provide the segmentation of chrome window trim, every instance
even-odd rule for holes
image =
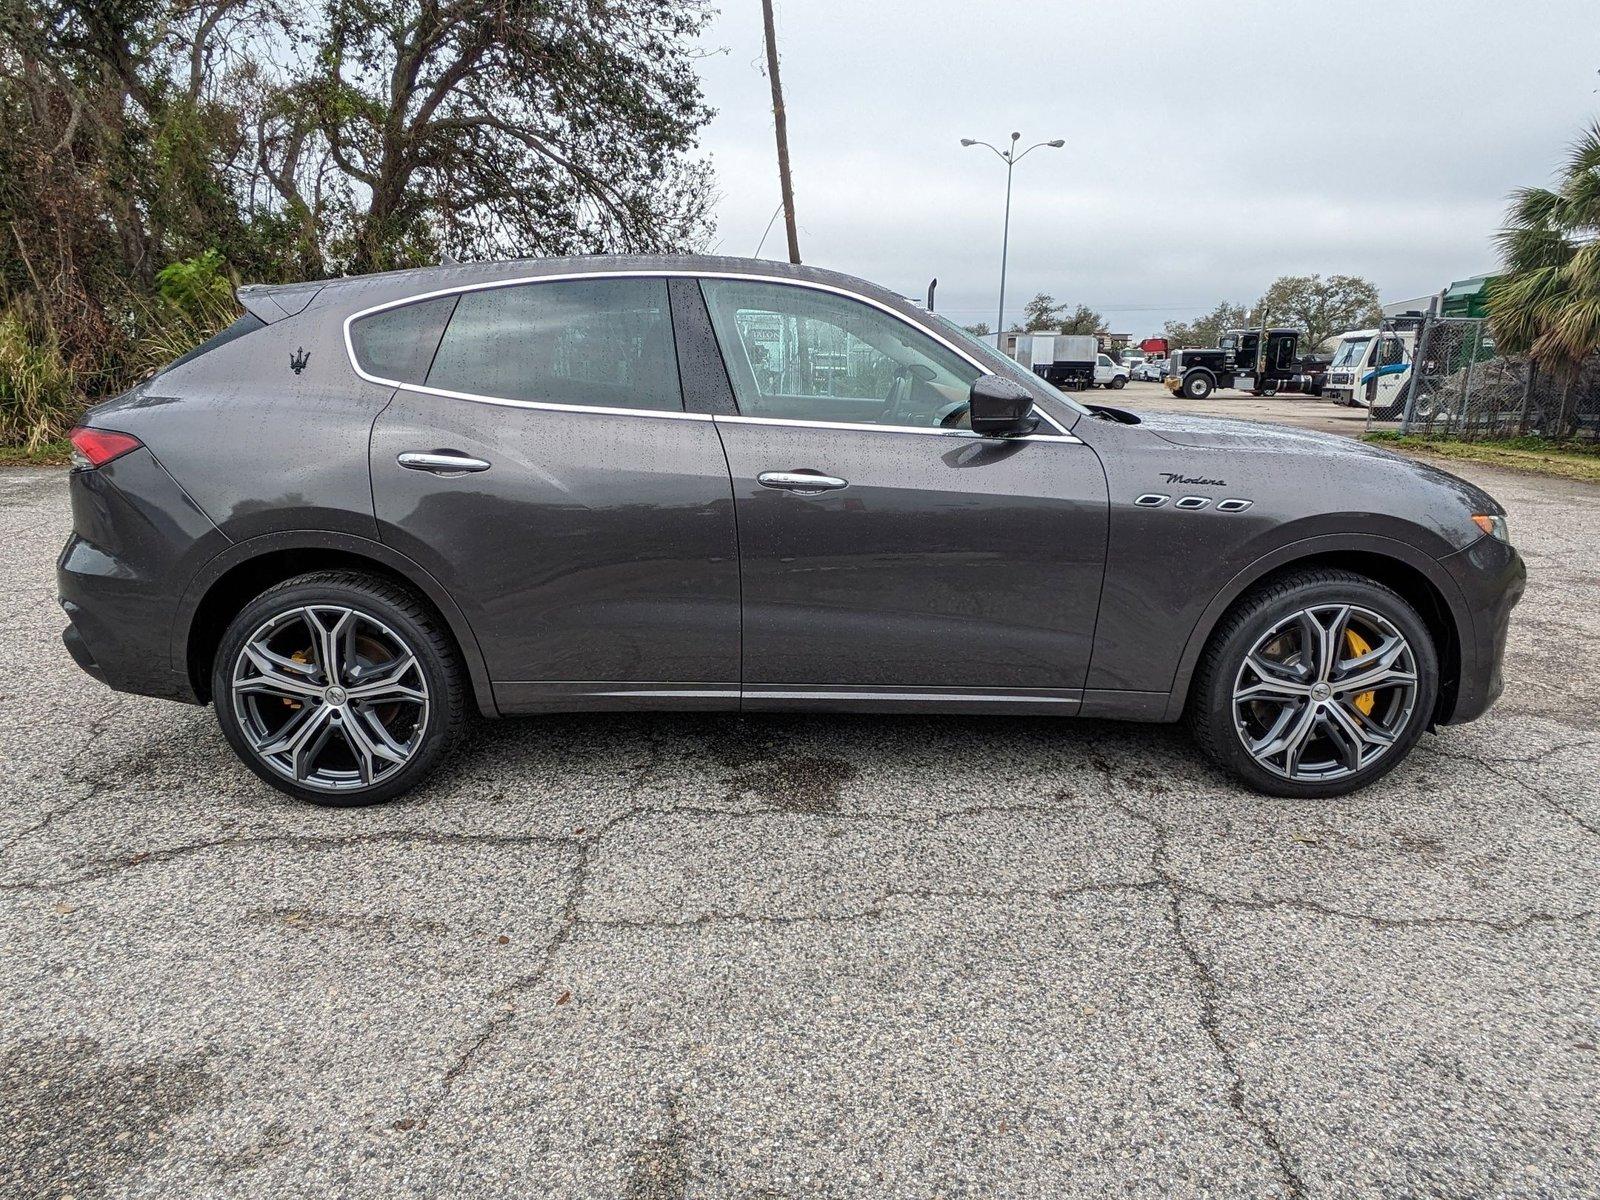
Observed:
[[[769,418],[719,414],[711,418],[718,423],[732,423],[801,428],[822,428],[848,431],[906,433],[928,436],[952,437],[990,441],[1019,442],[1039,441],[1072,444],[1083,444],[1080,439],[1068,433],[1052,434],[984,435],[968,429],[922,426],[903,426],[869,423],[856,423],[794,418]]]
[[[407,383],[384,380],[372,380],[410,392],[496,406],[559,412],[619,416],[638,416],[660,419],[707,421],[713,420],[711,414],[672,410],[577,405],[555,402],[531,401],[460,392]]]
[[[343,338],[348,360],[356,375],[367,382],[450,399],[537,410],[672,419],[713,420],[712,414],[660,409],[603,407],[523,400],[454,391],[380,377],[362,370],[353,348],[352,327],[355,321],[381,312],[443,296],[536,283],[602,278],[714,278],[769,283],[827,292],[870,305],[945,347],[982,374],[990,373],[982,362],[943,336],[913,322],[887,304],[849,289],[814,281],[790,279],[757,273],[708,270],[628,269],[623,268],[513,277],[436,289],[377,304],[347,315],[343,322]],[[731,416],[715,417],[719,420],[776,425],[932,435],[982,437],[971,430]],[[1029,434],[1006,440],[1027,441],[1055,441],[1082,445],[1049,411],[1035,404],[1035,413],[1056,430],[1057,434]]]

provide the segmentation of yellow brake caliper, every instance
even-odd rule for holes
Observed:
[[[1368,642],[1352,629],[1346,628],[1346,639],[1352,656],[1357,657],[1369,653],[1372,648]],[[1355,697],[1353,703],[1364,715],[1370,715],[1375,704],[1375,692],[1369,690]]]

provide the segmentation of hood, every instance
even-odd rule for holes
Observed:
[[[1350,437],[1250,421],[1175,413],[1139,413],[1140,427],[1174,445],[1235,453],[1260,453],[1281,455],[1302,455],[1322,460],[1343,459],[1350,465],[1379,470],[1395,470],[1456,493],[1472,512],[1504,514],[1504,508],[1481,488],[1443,469]]]

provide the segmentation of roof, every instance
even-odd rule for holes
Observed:
[[[282,285],[251,284],[238,288],[238,300],[248,310],[269,324],[297,314],[314,303],[319,306],[333,304],[353,310],[421,294],[478,284],[554,275],[676,272],[680,273],[733,273],[800,280],[843,287],[906,311],[921,307],[915,302],[858,277],[812,267],[765,259],[701,255],[599,255],[505,260],[432,266]]]
[[[1453,282],[1447,287],[1445,294],[1446,299],[1481,295],[1494,277],[1491,273]]]

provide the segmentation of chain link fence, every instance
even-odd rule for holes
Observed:
[[[1386,319],[1380,328],[1379,342],[1394,347],[1387,357],[1401,361],[1368,369],[1361,380],[1369,430],[1385,429],[1431,440],[1478,440],[1536,436],[1600,441],[1600,355],[1593,356],[1576,375],[1569,376],[1542,369],[1525,358],[1498,355],[1486,319],[1427,316]]]

